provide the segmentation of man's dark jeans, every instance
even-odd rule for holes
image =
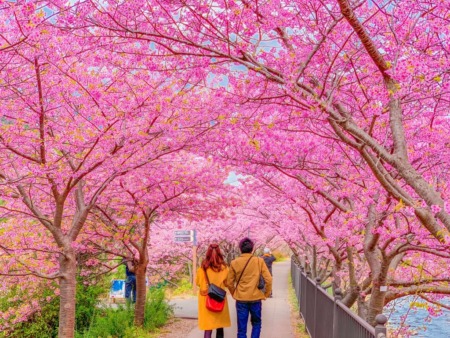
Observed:
[[[262,317],[261,312],[262,308],[262,304],[261,300],[257,301],[250,302],[240,301],[236,301],[236,309],[237,315],[238,331],[237,338],[247,338],[247,327],[248,317],[250,313],[252,328],[251,338],[259,338],[261,333]]]
[[[136,279],[135,275],[130,275],[126,277],[125,284],[125,297],[126,299],[132,301],[134,304],[136,301]]]

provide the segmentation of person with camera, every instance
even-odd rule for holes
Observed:
[[[134,260],[124,259],[123,258],[122,262],[125,266],[125,272],[126,276],[125,283],[125,298],[128,304],[132,303],[136,303],[136,281],[135,268],[135,264]]]

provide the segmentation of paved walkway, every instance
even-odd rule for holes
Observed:
[[[261,338],[272,338],[277,337],[288,338],[293,337],[291,329],[290,314],[290,310],[288,302],[288,291],[287,293],[288,276],[290,272],[290,261],[283,261],[285,262],[273,263],[274,282],[273,289],[273,298],[270,298],[263,302],[262,323],[263,321]],[[171,302],[175,307],[175,316],[186,318],[198,318],[197,305],[197,298],[193,297],[186,299],[175,299]],[[232,320],[232,327],[224,329],[226,337],[235,337],[237,332],[236,320],[235,301],[229,296],[230,315]],[[203,330],[195,329],[187,334],[185,338],[203,338]],[[249,321],[248,330],[248,337],[250,337],[251,329],[251,325]]]

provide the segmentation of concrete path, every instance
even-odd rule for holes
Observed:
[[[279,337],[288,338],[293,337],[290,319],[290,308],[288,302],[288,294],[287,290],[288,282],[288,276],[290,272],[290,261],[283,261],[285,262],[273,263],[274,282],[273,289],[273,297],[263,301],[262,322],[262,331],[261,338],[270,338]],[[196,297],[185,299],[175,299],[171,301],[175,308],[175,316],[186,318],[198,318],[197,301]],[[230,296],[228,299],[229,303],[232,326],[224,329],[226,337],[235,337],[237,333],[235,302]],[[203,330],[195,329],[187,334],[185,338],[203,338]],[[250,337],[251,329],[251,325],[249,320],[248,329],[248,337]],[[216,335],[213,332],[213,337]]]

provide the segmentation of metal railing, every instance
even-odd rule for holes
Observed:
[[[305,326],[311,338],[386,338],[387,336],[385,325],[388,319],[383,315],[377,315],[376,320],[377,324],[375,328],[349,309],[341,302],[342,296],[340,289],[336,289],[334,299],[321,287],[320,280],[315,281],[308,277],[294,261],[294,258],[291,262],[291,273],[292,281],[297,297],[301,315],[305,322]]]

